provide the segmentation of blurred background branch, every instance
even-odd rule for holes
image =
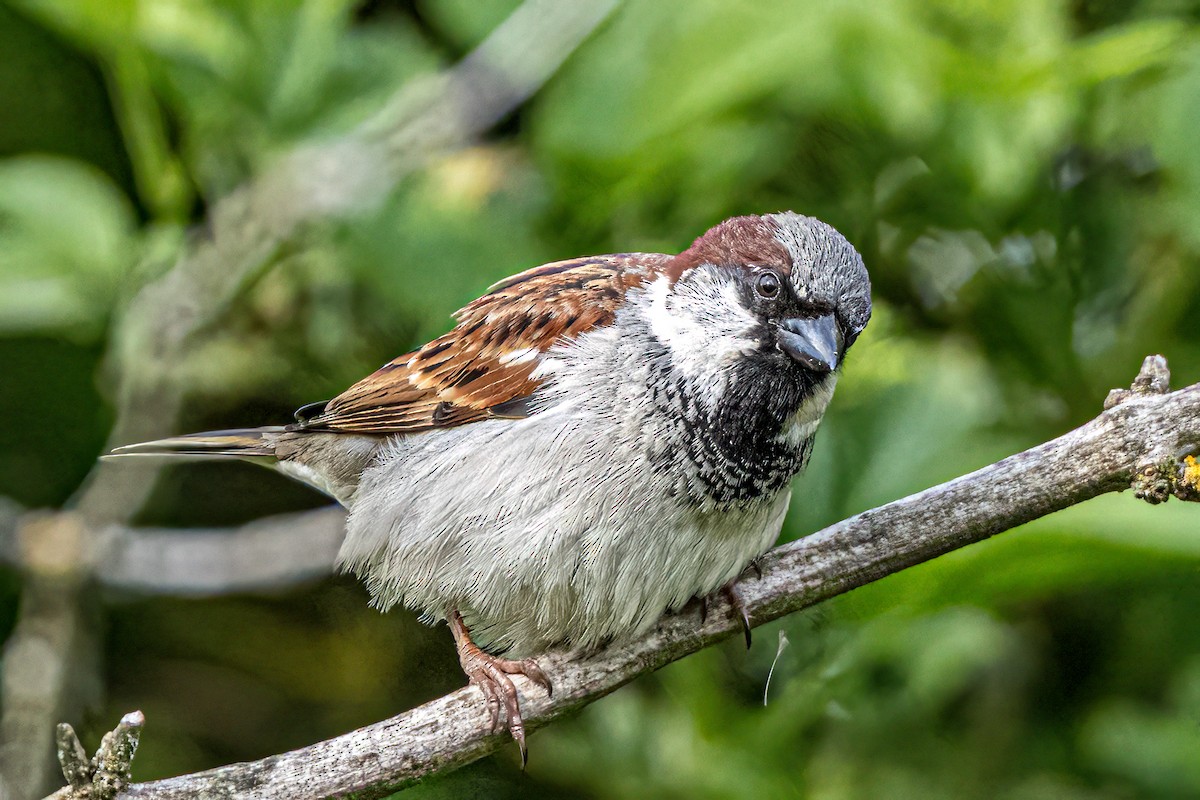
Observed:
[[[742,579],[738,590],[757,626],[949,552],[1104,493],[1126,489],[1147,464],[1160,465],[1173,476],[1182,467],[1180,453],[1200,448],[1200,383],[1168,395],[1165,359],[1148,357],[1130,396],[1078,430],[952,481],[861,514],[768,553],[762,560],[762,577]],[[392,718],[331,740],[262,760],[129,787],[125,797],[159,800],[183,800],[200,796],[252,795],[263,800],[287,800],[300,797],[379,797],[481,758],[506,742],[508,733],[491,733],[490,716],[478,690],[471,686]],[[552,697],[537,689],[522,694],[526,720],[533,729],[579,709],[638,677],[740,632],[740,618],[724,600],[701,621],[694,607],[668,617],[651,633],[589,655],[552,654],[539,660],[556,687]],[[1165,376],[1151,391],[1151,372]],[[1180,496],[1198,487],[1181,487]],[[523,679],[522,689],[535,688]]]
[[[267,517],[234,529],[193,529],[188,531],[120,528],[114,530],[103,560],[96,565],[95,576],[104,585],[142,593],[196,596],[274,590],[330,575],[342,535],[345,514],[339,507]]]
[[[90,574],[102,587],[138,593],[180,596],[204,596],[248,592],[271,591],[330,575],[343,532],[344,512],[338,507],[271,516],[232,528],[195,528],[186,530],[128,526],[115,523],[88,531],[85,544]],[[29,557],[23,548],[15,510],[10,519],[0,509],[0,560],[18,569],[26,569]]]

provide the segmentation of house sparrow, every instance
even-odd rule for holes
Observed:
[[[662,613],[725,586],[736,602],[735,580],[748,563],[776,542],[790,498],[789,480],[804,467],[846,351],[863,330],[871,314],[870,282],[859,253],[835,230],[814,218],[789,213],[731,218],[711,229],[678,255],[632,253],[579,258],[540,266],[501,281],[457,313],[454,330],[382,367],[327,403],[305,406],[287,426],[203,433],[118,448],[114,455],[179,454],[267,458],[277,470],[326,492],[350,510],[338,564],[364,579],[374,605],[383,610],[402,603],[429,621],[448,620],[465,673],[482,691],[496,729],[502,716],[525,756],[524,727],[511,674],[524,674],[551,692],[551,683],[532,657],[555,645],[589,648],[649,629]]]

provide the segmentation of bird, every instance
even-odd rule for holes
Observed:
[[[536,658],[555,647],[586,651],[647,630],[667,611],[722,590],[742,617],[749,643],[749,620],[736,589],[740,574],[777,540],[791,497],[790,481],[806,464],[847,353],[871,318],[871,283],[861,255],[837,230],[815,218],[790,212],[733,217],[713,226],[677,255],[626,252],[547,263],[504,279],[457,312],[452,330],[381,367],[329,401],[303,406],[289,425],[190,434],[116,448],[110,455],[228,456],[260,462],[324,492],[349,509],[337,564],[362,579],[375,607],[405,606],[430,623],[447,621],[466,677],[482,692],[494,733],[506,727],[527,760],[524,721],[512,675],[522,674],[552,694],[553,685]]]

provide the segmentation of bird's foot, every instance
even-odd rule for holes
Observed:
[[[509,676],[520,674],[546,689],[548,697],[553,695],[552,683],[534,659],[511,660],[493,656],[484,652],[473,642],[460,614],[456,611],[450,614],[448,622],[455,640],[460,663],[470,682],[480,688],[491,717],[491,729],[493,733],[500,729],[502,715],[505,726],[519,746],[523,767],[527,762],[527,752],[524,721],[521,712],[517,690]]]
[[[730,603],[730,607],[742,622],[742,631],[745,635],[746,641],[746,650],[750,650],[750,609],[746,607],[746,603],[738,589],[738,581],[743,576],[738,576],[716,591]],[[758,578],[762,578],[762,558],[760,554],[760,557],[752,558],[741,575],[745,575],[746,570],[752,570]],[[698,597],[700,601],[700,620],[702,626],[708,618],[708,596]]]
[[[717,590],[726,600],[730,605],[734,613],[741,621],[747,649],[751,647],[752,639],[750,618],[748,609],[737,586],[738,579],[736,578],[727,583]],[[709,605],[709,596],[698,597],[701,625],[707,620]],[[758,570],[757,564],[752,563],[756,571]]]

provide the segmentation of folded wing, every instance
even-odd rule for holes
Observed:
[[[520,402],[539,387],[532,374],[545,353],[555,344],[611,323],[628,290],[637,286],[671,260],[669,256],[654,254],[620,254],[570,260],[543,265],[504,280],[455,314],[457,325],[448,333],[380,368],[295,425],[297,429],[380,434],[411,432],[464,424],[488,418],[522,415]]]

